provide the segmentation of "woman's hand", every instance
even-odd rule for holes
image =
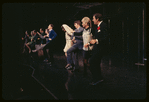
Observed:
[[[90,44],[85,44],[84,46],[86,49],[89,45]]]
[[[76,31],[72,30],[69,32],[73,33]]]
[[[92,39],[90,42],[91,44],[95,44],[96,43],[96,39]]]
[[[67,53],[65,51],[65,55],[67,58]]]

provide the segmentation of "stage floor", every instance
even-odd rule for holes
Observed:
[[[33,58],[31,58],[25,55],[26,56],[21,56],[20,61],[16,67],[15,66],[10,70],[18,74],[11,73],[11,75],[9,75],[14,77],[9,77],[11,81],[6,81],[7,71],[3,69],[3,77],[2,75],[3,81],[3,98],[7,100],[8,99],[29,100],[27,99],[38,100],[50,100],[57,99],[61,100],[65,99],[72,100],[79,100],[77,99],[84,100],[94,100],[117,99],[145,99],[146,97],[146,68],[144,67],[139,67],[134,64],[136,63],[129,63],[132,61],[127,62],[127,61],[124,62],[122,58],[119,57],[119,53],[104,57],[102,60],[101,66],[102,74],[104,81],[101,83],[94,86],[88,85],[91,81],[91,77],[92,77],[90,72],[89,69],[87,71],[88,73],[86,77],[83,76],[83,63],[81,53],[79,57],[79,61],[80,71],[78,72],[73,72],[70,70],[66,70],[65,68],[66,62],[66,58],[62,52],[60,53],[55,53],[54,56],[55,62],[53,66],[50,66],[49,64],[42,62],[42,58],[38,58],[35,53],[33,56],[32,54]],[[10,86],[9,84],[9,89],[14,89],[12,90],[8,90],[5,83],[13,84]],[[21,87],[23,89],[25,86],[24,91],[21,92],[20,89]],[[12,97],[8,98],[10,94],[11,96]],[[20,77],[20,76],[24,76],[25,77]],[[19,68],[19,73],[18,71]]]

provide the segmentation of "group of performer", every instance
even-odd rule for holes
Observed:
[[[48,28],[46,29],[45,30],[45,34],[43,28],[40,28],[40,32],[38,32],[35,30],[31,31],[31,35],[30,37],[26,30],[25,35],[25,37],[21,39],[24,40],[25,40],[24,46],[24,50],[23,52],[25,51],[25,47],[27,47],[29,51],[29,53],[39,51],[37,50],[43,49],[44,61],[45,62],[47,62],[52,65],[52,64],[54,60],[53,55],[53,50],[50,49],[51,47],[52,49],[55,41],[55,39],[57,35],[55,31],[53,29],[54,25],[53,24],[49,24]],[[35,47],[36,45],[40,45],[40,47],[36,48]],[[49,53],[50,59],[48,56]],[[48,53],[47,51],[48,48]],[[33,50],[34,49],[36,50]]]
[[[84,72],[84,76],[88,75],[87,74],[87,68],[91,71],[93,80],[92,81],[91,85],[95,85],[103,81],[103,79],[101,73],[101,68],[100,63],[101,65],[101,60],[104,54],[104,52],[106,52],[107,41],[108,37],[107,27],[106,23],[103,22],[103,19],[102,14],[98,13],[95,13],[92,20],[95,26],[96,24],[97,26],[97,28],[92,28],[92,23],[90,18],[88,17],[83,17],[81,21],[80,20],[78,20],[74,21],[74,25],[76,29],[74,30],[67,25],[65,24],[64,23],[61,27],[62,29],[65,33],[66,44],[63,50],[67,59],[67,64],[65,67],[66,69],[74,71],[78,71],[79,70],[78,61],[78,52],[83,50],[83,54]],[[40,33],[33,30],[31,33],[32,36],[30,38],[27,34],[27,31],[25,38],[27,38],[31,39],[31,42],[25,43],[25,45],[29,50],[30,53],[31,51],[31,47],[30,49],[29,45],[32,46],[35,44],[35,41],[36,39],[36,43],[45,44],[42,48],[44,53],[45,59],[44,61],[48,60],[52,63],[53,61],[53,53],[51,49],[54,42],[53,41],[57,35],[53,29],[53,24],[51,24],[47,27],[49,28],[45,30],[45,34],[43,33],[43,29],[40,29]],[[46,49],[49,49],[50,60],[48,59],[48,55],[47,54]],[[35,52],[39,49],[34,49],[36,50],[32,50],[32,52]],[[81,28],[81,23],[82,21],[82,26]],[[40,42],[38,41],[39,39],[40,41]],[[38,35],[37,37],[35,36]]]

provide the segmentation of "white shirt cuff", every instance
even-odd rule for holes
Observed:
[[[96,44],[98,44],[98,39],[96,39]]]

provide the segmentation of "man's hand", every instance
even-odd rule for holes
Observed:
[[[76,43],[75,37],[73,37],[72,42]]]
[[[24,38],[21,39],[24,40]]]
[[[40,38],[37,39],[40,40]]]
[[[84,46],[85,48],[89,46],[89,44],[85,44]]]
[[[96,39],[92,39],[90,42],[91,44],[95,44],[96,43]]]
[[[52,40],[50,37],[49,40]]]

